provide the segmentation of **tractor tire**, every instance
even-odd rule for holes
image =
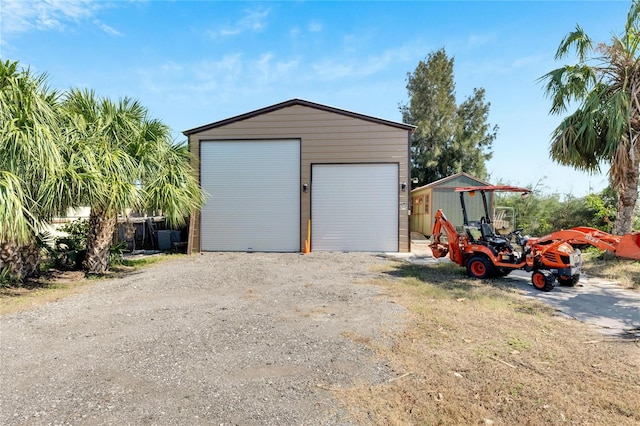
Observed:
[[[490,261],[490,260],[483,256],[475,256],[470,258],[466,265],[467,271],[468,276],[473,278],[484,279],[492,277],[495,273],[494,265]]]
[[[557,280],[560,286],[574,286],[578,283],[580,278],[580,274],[578,274],[568,277],[558,277]]]
[[[555,277],[552,275],[546,275],[539,271],[534,271],[531,278],[533,286],[537,289],[541,291],[548,292],[552,290],[555,286]]]

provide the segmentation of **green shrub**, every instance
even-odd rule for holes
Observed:
[[[82,264],[86,256],[87,244],[87,236],[89,223],[87,219],[80,219],[67,223],[59,229],[67,235],[54,238],[54,246],[51,253],[54,266],[58,268],[67,269],[82,269]]]
[[[124,251],[126,250],[127,245],[125,241],[121,241],[117,243],[110,246],[109,251],[109,265],[119,265],[123,264],[124,259],[123,258]]]

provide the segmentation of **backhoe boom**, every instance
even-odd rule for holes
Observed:
[[[430,247],[435,258],[440,258],[450,254],[450,259],[459,265],[464,267],[464,261],[460,246],[460,236],[451,222],[445,216],[442,209],[439,209],[436,213],[434,223],[432,230],[432,241]],[[446,235],[447,241],[446,245],[440,241],[443,230]]]

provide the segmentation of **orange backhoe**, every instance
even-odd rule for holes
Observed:
[[[580,250],[576,246],[592,245],[602,250],[607,250],[616,256],[640,261],[640,232],[635,232],[621,236],[615,236],[593,228],[581,227],[557,231],[539,238],[534,238],[521,235],[522,229],[517,229],[504,236],[493,230],[486,194],[493,192],[518,192],[525,196],[529,193],[529,189],[503,185],[489,186],[460,187],[454,190],[459,193],[463,216],[463,232],[459,233],[441,209],[436,212],[430,246],[434,257],[439,258],[449,255],[451,260],[466,269],[469,276],[482,279],[499,276],[505,276],[514,270],[524,270],[532,273],[532,283],[535,288],[542,291],[551,291],[555,286],[556,281],[561,285],[575,285],[580,279],[582,259]],[[468,221],[465,194],[474,196],[481,193],[484,210],[484,216],[477,221]],[[446,242],[441,241],[443,231],[446,236]]]

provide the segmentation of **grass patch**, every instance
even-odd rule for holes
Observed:
[[[522,298],[508,280],[500,279],[484,281],[468,279],[456,264],[443,264],[424,266],[393,263],[383,278],[376,281],[397,302],[409,310],[405,331],[390,336],[392,343],[382,344],[375,340],[360,342],[375,350],[381,361],[393,369],[395,376],[385,383],[373,385],[358,385],[336,393],[357,423],[388,425],[423,424],[457,425],[462,424],[598,424],[636,425],[640,423],[639,399],[640,387],[640,346],[638,341],[605,338],[587,325],[555,315],[553,309],[539,302]]]
[[[626,287],[633,289],[640,290],[640,261],[636,261],[618,258],[608,258],[604,255],[588,250],[585,254],[583,251],[583,271],[588,275],[615,281]]]
[[[140,258],[126,258],[122,261],[121,265],[131,268],[136,268],[136,269],[155,264],[163,260],[167,259],[167,257],[163,255],[157,255],[153,256],[149,256]],[[187,255],[173,254],[172,253],[171,258],[174,259],[177,257],[183,257]]]
[[[182,255],[174,255],[170,256],[152,256],[140,258],[125,258],[121,264],[112,266],[110,273],[100,276],[92,275],[88,278],[83,271],[62,271],[50,269],[37,278],[20,284],[0,287],[0,315],[8,314],[37,307],[81,292],[86,290],[90,284],[100,279],[119,277],[167,259]]]

